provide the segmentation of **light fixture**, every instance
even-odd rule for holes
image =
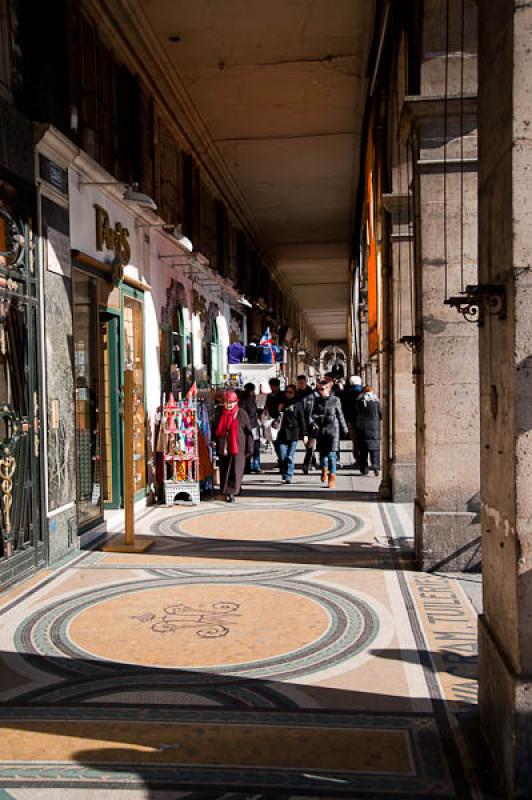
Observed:
[[[252,308],[252,303],[250,303],[243,295],[239,298],[238,302],[243,305],[247,307]]]
[[[139,229],[142,228],[151,228],[155,229],[157,228],[169,231],[170,233],[173,229],[173,225],[166,223],[143,223],[135,222],[135,228]]]
[[[153,211],[157,211],[157,206],[154,200],[148,195],[139,191],[139,184],[135,182],[129,185],[119,181],[114,180],[112,181],[79,181],[79,187],[88,186],[116,186],[122,184],[124,187],[123,200],[134,203],[140,206],[140,207],[149,209]]]
[[[174,227],[172,234],[181,246],[189,252],[192,253],[194,249],[191,240],[182,233],[182,230],[180,225]]]
[[[155,211],[157,210],[157,206],[153,199],[148,195],[139,191],[139,183],[133,183],[126,187],[123,195],[123,199],[128,202],[131,202],[136,204],[143,208],[146,208]]]

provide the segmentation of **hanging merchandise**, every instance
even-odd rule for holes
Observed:
[[[208,404],[206,399],[199,399],[197,406],[198,437],[199,471],[200,487],[202,491],[212,491],[213,487],[213,449],[211,439],[211,433]]]
[[[171,504],[177,499],[189,499],[194,505],[200,501],[199,483],[200,478],[199,461],[197,405],[193,399],[176,402],[171,392],[167,403],[161,407],[159,419],[160,427],[157,444],[163,460],[163,477],[165,504]]]
[[[241,363],[246,360],[246,347],[242,342],[238,341],[229,345],[227,349],[228,364],[232,365]]]
[[[259,357],[260,363],[273,364],[276,360],[272,337],[268,326],[260,340],[259,347]]]

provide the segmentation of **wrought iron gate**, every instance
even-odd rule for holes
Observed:
[[[38,288],[31,223],[19,221],[4,208],[0,207],[0,545],[0,587],[16,576],[44,562],[44,549],[40,521],[39,466],[39,399],[37,378],[38,349]]]

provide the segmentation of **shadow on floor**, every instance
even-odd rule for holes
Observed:
[[[79,659],[0,653],[0,660],[10,673],[19,674],[20,666],[46,672],[52,682],[0,705],[3,730],[44,735],[43,748],[51,762],[32,764],[33,775],[24,784],[27,788],[74,787],[104,790],[144,788],[144,797],[157,798],[160,792],[201,791],[194,797],[222,798],[225,792],[252,792],[252,798],[304,796],[463,798],[473,797],[466,773],[475,765],[476,778],[486,790],[485,797],[499,797],[493,790],[497,785],[480,736],[475,703],[444,702],[438,692],[429,699],[361,691],[352,691],[220,675],[213,672],[142,667],[95,659]],[[375,657],[423,664],[424,669],[434,672],[430,651],[379,650],[372,653]],[[464,769],[448,714],[454,715],[467,739],[468,752]],[[155,692],[165,692],[166,702],[145,702]],[[409,741],[410,767],[404,761],[402,742]],[[471,676],[472,661],[464,659],[464,675]],[[79,742],[99,741],[93,748]],[[446,782],[447,767],[453,784]],[[8,790],[12,784],[3,779],[2,783]]]
[[[241,496],[243,500],[247,498],[259,498],[266,497],[278,499],[298,499],[304,502],[310,500],[318,500],[330,502],[349,502],[358,501],[378,503],[382,501],[377,492],[363,492],[351,490],[333,490],[316,488],[316,490],[304,489],[297,484],[285,486],[280,486],[278,481],[272,481],[271,485],[263,483],[256,485],[249,483],[244,484]]]
[[[149,536],[155,544],[147,552],[137,557],[139,562],[149,562],[150,556],[174,558],[198,559],[197,563],[187,565],[187,569],[201,568],[201,560],[217,560],[231,562],[244,562],[289,564],[295,567],[309,565],[336,567],[395,569],[414,569],[414,554],[410,547],[409,540],[400,540],[383,543],[373,542],[347,542],[339,544],[299,544],[292,542],[253,541],[238,539],[233,540],[227,539],[188,536],[178,537],[155,535],[153,531]],[[113,543],[113,536],[100,545]],[[138,538],[149,538],[148,536],[140,534]]]

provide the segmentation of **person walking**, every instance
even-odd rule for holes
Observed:
[[[380,402],[370,386],[365,386],[355,402],[355,411],[354,422],[359,451],[359,467],[362,475],[369,474],[368,461],[369,456],[374,474],[378,476],[380,469],[380,445],[381,435],[380,424],[382,417]]]
[[[329,385],[331,396],[336,396],[340,401],[343,411],[344,391],[345,382],[341,379],[334,378],[332,371],[325,374],[323,381]],[[341,469],[341,452],[340,437],[338,440],[338,449],[336,452],[336,468]]]
[[[265,410],[272,419],[276,419],[279,415],[279,405],[283,400],[284,395],[280,388],[280,380],[277,378],[269,378],[270,393],[266,396]]]
[[[315,457],[317,428],[313,420],[313,414],[314,404],[317,398],[317,393],[308,383],[306,375],[302,374],[297,377],[297,389],[296,400],[301,402],[305,421],[306,433],[303,438],[303,442],[305,447],[305,455],[302,470],[304,474],[308,474],[309,470],[316,469],[316,464]]]
[[[314,420],[318,428],[317,447],[320,454],[321,476],[321,482],[329,488],[335,488],[336,484],[337,455],[340,445],[340,434],[347,435],[347,427],[339,398],[331,393],[331,384],[327,381],[323,381],[318,386],[319,396],[314,406]]]
[[[239,403],[239,407],[247,413],[250,421],[253,439],[253,454],[247,459],[246,470],[253,474],[261,474],[260,451],[260,431],[257,406],[256,401],[256,386],[252,383],[247,383],[244,387]]]
[[[224,398],[224,406],[216,429],[217,451],[219,459],[220,473],[220,492],[226,496],[226,502],[235,502],[235,496],[240,494],[246,459],[253,451],[253,441],[251,425],[248,415],[244,409],[239,408],[238,397],[234,391],[228,391]]]
[[[268,382],[269,383],[270,391],[266,398],[265,407],[265,411],[263,419],[270,420],[272,441],[273,445],[278,461],[280,461],[278,436],[277,434],[280,423],[280,416],[279,405],[284,399],[284,394],[280,388],[280,380],[277,378],[270,378]]]
[[[343,409],[350,433],[352,445],[353,463],[356,469],[359,467],[359,449],[357,432],[355,423],[356,413],[356,403],[363,391],[362,379],[358,375],[354,375],[349,378],[349,385],[344,394],[343,403]]]
[[[283,484],[291,484],[294,469],[294,459],[298,441],[306,435],[306,429],[304,413],[302,403],[295,398],[297,390],[295,384],[289,384],[285,389],[283,402],[279,404],[279,410],[282,415],[281,422],[277,439],[279,463]]]

